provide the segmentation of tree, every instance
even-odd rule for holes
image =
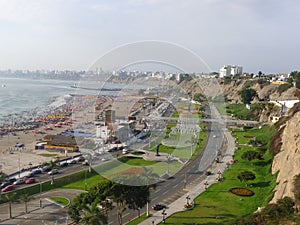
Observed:
[[[295,176],[294,177],[294,186],[295,194],[294,192],[295,197],[295,201],[297,205],[300,205],[300,174],[299,174]]]
[[[51,170],[52,170],[56,167],[56,163],[55,162],[51,160],[50,163]],[[51,185],[55,184],[54,183],[54,174],[52,171],[51,176]]]
[[[244,104],[250,104],[251,102],[254,98],[255,97],[257,96],[257,92],[255,90],[250,88],[245,88],[247,89],[243,89],[240,93],[240,95]]]
[[[258,73],[259,79],[261,77],[263,73],[261,72],[263,71],[259,71]]]
[[[139,211],[142,207],[146,205],[149,198],[149,186],[129,186],[118,183],[114,183],[111,189],[111,196],[116,203],[117,205],[117,213],[119,225],[120,224],[124,223],[122,221],[123,214],[125,211],[127,206],[130,209],[137,210]],[[132,182],[128,182],[133,184],[138,184],[136,180],[132,180]],[[136,179],[128,177],[127,180],[128,181],[128,179]]]
[[[23,202],[24,202],[25,210],[26,215],[28,212],[27,204],[30,200],[31,198],[28,193],[24,193],[20,196],[20,200]]]
[[[95,203],[99,204],[98,203],[106,199],[106,196],[108,196],[112,185],[112,182],[107,180],[102,182],[95,186],[91,188],[86,192],[80,194],[74,198],[70,206],[69,207],[68,213],[70,217],[74,222],[79,223],[87,213],[88,209],[84,207],[87,205],[91,206],[90,208],[91,213],[93,211],[91,207]]]
[[[281,216],[285,217],[293,214],[294,212],[294,207],[295,203],[294,202],[291,198],[286,196],[282,199],[278,200],[277,204],[278,204],[280,212],[281,212]]]
[[[101,212],[97,205],[98,202],[96,201],[89,205],[82,205],[81,207],[83,215],[80,221],[82,223],[80,224],[89,225],[97,225],[108,224],[107,217],[106,215]]]
[[[8,203],[9,218],[11,219],[12,217],[12,203],[17,201],[16,197],[16,193],[14,192],[12,193],[6,194],[4,198],[5,198],[5,199]]]
[[[0,182],[3,182],[7,176],[6,174],[1,171],[0,172]]]
[[[254,180],[256,177],[254,173],[250,171],[243,171],[242,173],[241,171],[237,177],[238,178],[240,182],[245,182],[247,187],[247,181],[252,180]]]
[[[300,72],[298,71],[294,71],[290,73],[290,77],[292,77],[293,78],[295,83],[296,83],[296,88],[300,89]]]
[[[143,167],[144,171],[145,172],[141,174],[140,178],[145,181],[146,184],[148,188],[149,191],[151,187],[152,188],[154,189],[156,188],[156,184],[159,179],[160,178],[158,174],[155,173],[154,174],[152,169],[145,167]],[[147,195],[146,215],[148,218],[149,214],[149,210],[150,196],[150,191],[148,197]]]

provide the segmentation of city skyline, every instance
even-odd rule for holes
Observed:
[[[166,42],[176,43],[191,50],[203,59],[213,71],[218,71],[220,67],[227,64],[242,65],[247,72],[256,72],[260,70],[265,73],[289,72],[298,69],[297,55],[300,43],[297,39],[299,32],[296,28],[299,20],[298,10],[300,7],[300,3],[296,1],[270,1],[248,0],[244,1],[206,0],[198,1],[194,0],[186,1],[155,0],[99,1],[92,0],[86,1],[48,1],[17,1],[0,1],[0,50],[0,69],[55,69],[86,70],[100,57],[115,47],[129,43],[147,40],[160,40]]]

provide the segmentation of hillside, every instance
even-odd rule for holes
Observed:
[[[287,100],[298,99],[296,95],[298,95],[300,91],[296,88],[292,87],[291,88],[278,85],[279,84],[270,84],[269,82],[262,80],[237,79],[230,80],[228,81],[219,79],[218,81],[220,86],[220,90],[212,90],[209,92],[208,90],[211,86],[208,80],[204,79],[193,79],[191,80],[186,80],[182,81],[179,85],[193,96],[196,93],[200,93],[205,95],[209,95],[210,97],[223,96],[227,99],[229,103],[241,103],[241,99],[238,93],[245,88],[251,88],[257,91],[258,97],[254,99],[253,103],[254,102],[262,101],[267,100]],[[205,91],[201,90],[205,88]],[[210,93],[214,93],[211,96]]]
[[[272,173],[274,174],[278,172],[277,181],[278,185],[276,187],[274,191],[274,196],[271,202],[275,202],[279,199],[281,199],[286,196],[290,197],[294,199],[295,198],[295,194],[294,180],[296,175],[300,174],[300,123],[299,125],[300,117],[300,105],[298,102],[290,112],[287,118],[281,120],[277,126],[281,128],[275,136],[273,140],[274,145],[271,145],[276,154],[273,161],[272,168]]]

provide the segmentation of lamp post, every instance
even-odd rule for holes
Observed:
[[[221,180],[221,176],[222,172],[220,170],[217,172],[218,176],[217,180],[220,181]]]
[[[205,186],[205,190],[207,190],[208,185],[209,185],[207,181],[205,181],[204,186]]]
[[[20,167],[20,151],[22,150],[18,149],[19,150],[18,153],[18,177],[20,180],[20,172],[21,174]]]
[[[189,200],[191,199],[188,193],[186,197],[187,203],[188,206],[189,204]]]
[[[42,208],[43,208],[42,199],[42,195],[41,197],[42,191],[42,182],[39,180],[38,179],[39,185],[39,190],[40,188],[39,193],[39,207]]]
[[[164,224],[165,222],[165,217],[167,214],[165,209],[163,209],[162,214],[162,220]]]
[[[186,188],[187,180],[187,173],[185,173],[184,184],[184,190]]]

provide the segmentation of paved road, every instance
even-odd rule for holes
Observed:
[[[36,195],[28,204],[28,214],[25,214],[25,208],[24,203],[12,203],[12,213],[13,219],[9,219],[8,212],[8,204],[0,204],[0,224],[5,225],[18,225],[16,224],[23,225],[43,225],[66,224],[70,222],[70,218],[69,218],[67,213],[67,209],[53,202],[48,198],[53,197],[62,197],[67,198],[71,200],[74,196],[78,195],[82,191],[76,190],[54,190],[41,194],[43,195]],[[40,208],[40,196],[42,201],[43,208]]]
[[[210,145],[210,142],[215,143],[215,139],[219,137],[213,138],[210,137],[219,133],[224,137],[224,141],[220,147],[219,152],[222,162],[215,165],[213,169],[213,174],[209,176],[201,175],[194,179],[189,183],[188,183],[187,187],[191,201],[204,191],[206,186],[205,183],[208,182],[208,186],[212,184],[217,182],[218,174],[219,170],[222,174],[232,162],[235,146],[234,140],[231,135],[230,132],[225,129],[218,129],[218,125],[216,128],[214,123],[210,126],[212,131],[210,136],[203,156],[199,163],[195,162],[202,156],[197,156],[191,163],[187,165],[188,169],[192,169],[190,171],[193,171],[197,168],[201,168],[203,160],[205,161],[205,157],[210,161],[211,155],[215,155],[216,149],[215,151],[214,145]],[[183,206],[186,202],[186,195],[181,195],[177,200],[171,203],[166,211],[167,215],[165,216],[167,217],[178,211],[183,211]],[[155,212],[153,216],[142,222],[141,225],[146,225],[157,224],[162,221],[162,216],[161,212]],[[213,106],[211,114],[220,120],[220,115]],[[192,173],[190,172],[191,177]]]
[[[171,178],[162,183],[158,184],[155,190],[152,191],[150,197],[151,201],[151,205],[160,202],[168,205],[185,195],[188,191],[188,188],[203,181],[207,177],[204,173],[211,165],[218,154],[220,154],[227,145],[223,143],[224,139],[224,127],[220,127],[220,123],[212,121],[208,127],[208,140],[204,151],[201,152],[189,162],[176,174]],[[44,209],[34,211],[30,214],[34,218],[24,215],[17,219],[1,222],[0,224],[36,224],[66,224],[67,214],[66,209],[61,208],[55,204],[46,201]],[[137,216],[137,212],[127,210],[124,214],[123,221],[128,221]],[[212,107],[212,111],[208,112],[213,119],[220,120],[220,116],[214,107]],[[0,209],[0,218],[7,218],[7,209],[4,204]],[[115,212],[111,212],[109,218],[109,224],[118,224],[115,215],[114,217]],[[65,169],[64,174],[68,173],[69,170],[80,169],[76,166]],[[36,199],[32,204],[36,205],[32,207],[38,208],[38,203]],[[141,211],[141,213],[147,212],[145,206]],[[26,223],[31,219],[32,223]],[[75,197],[74,193],[71,197]],[[149,213],[155,213],[154,211]]]

